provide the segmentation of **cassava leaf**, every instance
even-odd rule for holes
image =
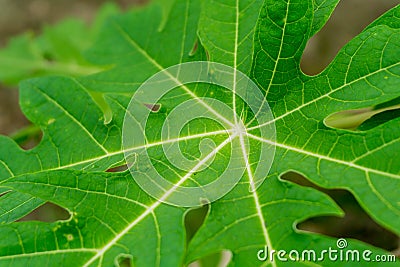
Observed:
[[[181,266],[213,253],[228,250],[232,252],[231,266],[286,266],[293,262],[280,260],[261,262],[256,255],[266,246],[271,250],[314,250],[318,255],[330,247],[338,248],[333,238],[297,230],[295,225],[311,217],[325,215],[343,215],[340,209],[325,193],[282,180],[281,176],[290,171],[301,173],[309,180],[324,188],[343,188],[351,192],[374,220],[399,235],[399,199],[394,189],[399,188],[400,166],[398,159],[400,148],[399,118],[386,120],[377,126],[359,131],[347,131],[327,127],[323,122],[330,114],[344,110],[375,106],[399,97],[400,73],[400,6],[395,7],[373,23],[341,50],[333,62],[318,76],[305,76],[298,65],[306,43],[326,22],[338,1],[285,0],[247,1],[193,1],[176,0],[163,11],[159,1],[137,10],[111,18],[103,28],[99,40],[87,54],[93,64],[114,66],[107,71],[80,78],[50,77],[29,80],[21,83],[21,107],[28,118],[43,129],[44,138],[34,150],[23,151],[7,137],[0,137],[0,188],[5,195],[0,198],[1,236],[8,236],[0,241],[0,266],[31,264],[94,266],[114,266],[127,259],[137,266]],[[140,147],[149,157],[150,166],[123,158],[127,148],[122,145],[123,117],[141,120],[140,114],[132,114],[130,100],[141,84],[154,74],[176,64],[207,59],[233,66],[233,71],[224,73],[234,86],[232,90],[214,85],[179,83],[180,73],[162,72],[177,86],[155,103],[140,103],[135,110],[142,112],[158,105],[150,114],[143,132],[145,143]],[[236,172],[240,172],[241,180],[228,194],[211,204],[205,221],[186,249],[183,221],[186,208],[173,207],[161,202],[177,192],[174,186],[157,200],[147,195],[136,183],[135,177],[148,174],[153,167],[174,185],[198,186],[211,182],[223,174],[232,151],[236,151]],[[258,109],[252,110],[243,98],[236,95],[242,89],[235,68],[246,74],[263,90],[258,108],[264,113],[267,101],[274,117],[262,122],[257,121]],[[54,223],[32,222],[13,222],[46,201],[56,203],[70,212],[71,219]],[[275,157],[266,180],[257,189],[254,183],[265,144],[275,148]],[[177,138],[168,133],[168,139],[163,139],[162,127],[171,116],[185,118],[194,114],[198,116],[170,129],[179,130]],[[102,112],[90,92],[101,93],[113,114],[112,121],[105,125]],[[296,262],[297,266],[347,266],[345,261],[336,262],[326,259]],[[375,255],[387,252],[355,240],[349,240],[348,249],[369,250]],[[262,135],[263,126],[274,125],[277,138],[267,138]],[[104,171],[127,163],[133,172],[108,173]],[[163,144],[177,143],[182,154],[168,152]],[[228,111],[215,109],[205,98],[219,101]],[[182,112],[176,115],[174,109],[185,103],[191,104]],[[218,76],[218,69],[206,69],[210,76]],[[352,266],[365,266],[365,261],[352,261]],[[179,167],[187,161],[191,168]],[[149,95],[158,93],[155,89],[147,91]],[[215,120],[203,118],[210,113]],[[388,266],[396,266],[396,262],[387,262]],[[156,177],[149,177],[150,184]],[[212,163],[206,164],[212,156]]]

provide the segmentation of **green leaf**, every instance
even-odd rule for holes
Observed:
[[[339,2],[339,0],[314,0],[313,3],[313,18],[311,30],[311,34],[309,35],[313,35],[319,31],[325,24],[331,15],[333,11]]]
[[[170,66],[185,62],[205,59],[202,49],[198,43],[196,32],[199,15],[200,3],[196,1],[173,1],[172,11],[169,15],[170,19],[165,22],[165,13],[158,2],[124,15],[114,17],[106,23],[99,37],[98,43],[88,51],[87,56],[91,62],[100,65],[116,65],[116,67],[101,73],[79,79],[90,90],[106,93],[132,93],[145,81],[154,74]],[[146,25],[146,32],[140,27],[136,25]],[[164,22],[165,27],[160,27]]]
[[[400,61],[397,51],[400,42],[397,27],[378,26],[379,22],[393,15],[392,11],[375,23],[375,27],[363,33],[346,46],[331,65],[320,76],[308,77],[302,74],[299,67],[300,58],[310,32],[312,3],[305,1],[266,1],[261,13],[255,36],[256,51],[253,69],[253,77],[265,91],[275,117],[274,121],[277,128],[277,140],[274,142],[253,136],[261,142],[274,143],[277,149],[269,180],[276,180],[276,174],[282,174],[290,170],[299,172],[322,187],[329,188],[345,188],[352,192],[360,203],[376,221],[397,233],[400,225],[397,219],[400,213],[397,194],[389,189],[399,187],[400,165],[390,160],[375,160],[384,158],[393,159],[397,157],[400,146],[399,121],[395,120],[381,127],[365,133],[355,133],[328,128],[323,123],[325,118],[332,113],[341,110],[360,108],[384,102],[398,96]],[[189,251],[189,261],[202,257],[212,252],[228,249],[233,252],[233,262],[235,266],[252,266],[257,264],[254,247],[260,247],[266,243],[270,249],[280,249],[307,248],[312,241],[314,249],[324,249],[331,243],[327,240],[317,242],[322,246],[315,245],[315,237],[300,235],[293,231],[293,224],[311,216],[314,208],[301,208],[299,202],[306,200],[310,193],[304,194],[297,200],[292,200],[297,208],[292,208],[287,202],[292,203],[287,195],[279,197],[279,186],[264,183],[258,194],[246,197],[243,191],[226,197],[228,206],[222,200],[211,206],[211,211],[203,226],[192,242]],[[252,229],[256,234],[236,239],[239,229]],[[247,127],[250,134],[260,126]],[[294,209],[308,212],[297,214]],[[322,199],[314,202],[323,203]],[[324,266],[332,263],[324,262]],[[299,188],[293,190],[299,193]]]
[[[8,223],[13,222],[28,214],[33,210],[44,203],[41,199],[28,194],[24,194],[16,191],[8,192],[3,196],[1,197],[1,201],[2,207],[0,210],[0,223]],[[8,207],[12,207],[16,207],[12,209],[8,209]]]
[[[283,136],[279,145],[285,155],[285,169],[292,168],[304,174],[319,185],[330,188],[335,187],[346,188],[353,192],[364,208],[369,211],[372,217],[397,233],[400,225],[396,219],[399,213],[399,208],[389,203],[396,203],[396,196],[387,192],[378,185],[390,183],[394,186],[399,183],[399,166],[388,161],[376,161],[382,157],[395,157],[399,150],[400,140],[396,121],[365,133],[351,133],[344,131],[329,129],[322,124],[323,120],[332,113],[342,110],[361,108],[384,102],[398,96],[398,91],[400,63],[397,51],[399,42],[399,28],[392,28],[385,26],[378,25],[362,33],[345,47],[339,54],[331,65],[319,76],[310,78],[300,76],[298,66],[290,72],[297,73],[304,82],[304,88],[299,88],[298,92],[292,87],[289,93],[289,83],[282,84],[278,78],[264,81],[266,91],[287,92],[281,100],[271,101],[275,115],[276,126],[281,125],[283,129],[296,130],[296,138]],[[313,169],[309,168],[307,163],[299,166],[294,159],[299,154],[305,157],[304,162],[318,162]],[[328,174],[322,170],[335,170]],[[390,211],[383,214],[382,209]],[[258,71],[256,61],[255,73]],[[297,58],[295,52],[292,56]],[[363,183],[367,186],[359,186]]]
[[[396,118],[400,118],[400,112],[399,108],[394,110],[387,110],[377,114],[373,116],[361,124],[357,129],[360,130],[364,131],[369,130],[380,125]]]
[[[86,173],[71,171],[54,171],[21,176],[8,185],[17,186],[21,192],[34,194],[68,209],[71,214],[71,218],[65,221],[56,222],[51,224],[38,222],[19,223],[3,226],[0,230],[1,234],[8,237],[0,242],[0,262],[2,266],[12,265],[16,262],[35,266],[47,262],[58,262],[64,265],[82,266],[97,265],[112,266],[121,257],[130,257],[136,266],[179,266],[183,260],[184,246],[183,209],[162,205],[141,192],[140,188],[134,183],[129,173],[114,174],[108,173]]]
[[[83,20],[71,19],[65,20],[53,26],[46,26],[40,35],[35,37],[33,33],[26,33],[20,36],[12,38],[6,47],[0,50],[0,81],[3,83],[14,85],[27,78],[52,74],[81,76],[101,71],[103,68],[89,63],[84,57],[83,52],[92,45],[93,41],[97,38],[100,27],[109,16],[118,12],[117,6],[111,4],[105,4],[99,11],[92,26],[88,27]]]
[[[11,139],[1,136],[0,141],[0,167],[1,181],[25,174],[38,172],[47,170],[74,169],[106,170],[115,163],[123,161],[123,155],[120,151],[121,147],[120,127],[124,111],[118,106],[113,106],[114,111],[120,115],[114,117],[114,121],[105,126],[103,119],[103,115],[88,92],[78,83],[73,79],[61,77],[27,80],[21,83],[21,89],[20,93],[22,110],[33,123],[40,126],[44,133],[41,143],[33,149],[28,151],[22,151]],[[18,197],[14,196],[16,200],[13,218],[19,218],[25,215],[26,211],[21,204],[26,202],[26,197],[23,195]],[[6,198],[0,198],[1,206],[5,208],[9,206]],[[38,206],[44,202],[35,202]],[[86,114],[85,109],[89,110]]]
[[[40,125],[45,134],[42,141],[35,149],[28,151],[22,151],[9,138],[1,137],[1,154],[1,179],[3,183],[25,175],[30,178],[36,176],[42,177],[46,172],[53,173],[59,170],[68,169],[78,169],[94,171],[104,171],[110,168],[124,164],[120,131],[125,110],[130,98],[125,96],[111,95],[106,97],[108,103],[114,112],[113,121],[107,125],[103,123],[101,111],[96,105],[92,95],[78,80],[62,77],[51,77],[26,81],[21,84],[21,105],[24,112],[33,123]],[[43,201],[36,193],[34,198],[30,197],[31,205],[26,204],[26,194],[20,191],[7,192],[5,197],[0,198],[1,206],[5,209],[4,214],[1,218],[3,223],[8,223],[20,218],[50,199],[44,197]],[[177,253],[178,260],[183,258],[183,253]],[[44,232],[51,229],[44,224]],[[35,159],[27,164],[26,158]],[[169,259],[164,259],[168,262],[180,262]],[[192,4],[191,9],[195,10],[196,6]],[[20,253],[7,251],[3,253]],[[135,17],[137,10],[131,16]],[[48,87],[52,90],[43,90]],[[7,214],[12,211],[12,216]],[[176,218],[179,222],[183,220]],[[149,8],[158,12],[154,8]],[[14,161],[9,159],[19,159]],[[184,249],[181,244],[180,249]],[[168,251],[170,246],[166,246]],[[81,251],[76,251],[80,255]],[[70,139],[66,140],[67,135]]]
[[[208,1],[203,1],[201,16],[199,24],[199,36],[204,47],[208,52],[210,61],[220,62],[228,65],[240,70],[244,73],[249,73],[251,68],[253,53],[253,39],[255,27],[259,14],[262,3],[262,1],[218,1],[210,0]],[[219,11],[223,9],[223,14]],[[223,34],[224,38],[220,38]]]
[[[400,201],[393,188],[399,188],[400,166],[398,160],[400,145],[399,117],[381,121],[378,126],[358,131],[347,131],[328,127],[324,122],[329,115],[340,111],[377,106],[399,97],[400,60],[398,50],[400,43],[400,6],[396,7],[377,20],[343,48],[332,63],[318,76],[307,76],[301,72],[299,64],[306,43],[325,23],[338,1],[271,0],[261,1],[204,1],[177,0],[169,4],[157,2],[131,12],[111,18],[103,28],[98,41],[87,54],[93,64],[114,66],[106,71],[81,78],[51,77],[29,80],[21,83],[21,106],[26,116],[44,131],[43,141],[33,150],[23,152],[10,138],[0,137],[0,188],[5,195],[1,197],[0,232],[5,238],[0,241],[0,265],[45,264],[96,266],[112,266],[129,259],[137,266],[180,266],[224,250],[232,251],[231,266],[284,266],[292,264],[275,258],[271,263],[257,260],[257,254],[267,246],[269,250],[314,250],[318,256],[325,250],[338,247],[335,238],[297,230],[297,224],[309,218],[324,215],[342,216],[343,212],[325,193],[282,180],[281,176],[290,171],[298,172],[322,188],[341,188],[349,191],[376,222],[399,235]],[[185,244],[184,216],[187,209],[161,203],[179,192],[178,187],[183,184],[188,187],[208,184],[223,174],[231,157],[235,160],[235,173],[242,176],[238,184],[226,195],[211,204],[205,221],[188,245]],[[247,74],[263,91],[261,98],[242,85],[235,71],[224,73],[233,90],[214,85],[196,84],[180,84],[181,73],[166,68],[180,63],[203,60],[211,60],[226,64]],[[12,222],[48,200],[66,209],[72,214],[69,220],[52,223],[34,222]],[[177,86],[155,102],[130,102],[133,92],[142,93],[142,99],[159,93],[155,84],[147,94],[139,89],[143,82],[160,71]],[[157,199],[151,198],[137,185],[138,177],[152,176],[145,180],[151,185],[155,180],[153,169],[173,184]],[[134,118],[140,133],[130,141],[140,143],[140,147],[122,146],[123,122]],[[369,250],[375,255],[388,253],[356,240],[348,240],[347,249],[362,251]],[[260,160],[267,146],[275,148],[275,156],[270,170],[256,171],[265,163]],[[295,265],[344,266],[349,262],[333,262],[327,256],[323,260],[299,261]],[[112,120],[105,125],[102,111],[96,103],[99,96],[103,97],[113,115]],[[163,138],[162,126],[174,115],[176,119],[197,118],[168,126],[167,139]],[[254,111],[243,97],[236,96],[245,90],[259,104]],[[133,172],[109,173],[104,171],[126,164]],[[269,130],[276,129],[276,137],[264,137],[262,129],[270,125]],[[216,68],[204,70],[216,81],[221,73]],[[267,101],[275,118],[270,118],[265,114]],[[140,150],[131,158],[123,158],[127,151]],[[145,117],[146,111],[150,114],[144,129],[139,128]],[[260,185],[255,182],[261,174],[268,178]],[[261,112],[268,120],[259,122],[256,118]],[[366,261],[354,262],[352,266],[364,266]],[[171,153],[176,145],[183,154]],[[142,161],[142,155],[149,155],[149,161]],[[396,266],[396,262],[387,262],[388,266]],[[177,106],[185,109],[176,114]]]

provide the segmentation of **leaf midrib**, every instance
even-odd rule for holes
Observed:
[[[113,23],[114,26],[128,42],[135,49],[141,54],[152,64],[160,71],[164,71],[171,80],[175,82],[177,86],[179,86],[194,99],[200,104],[202,105],[208,110],[226,123],[231,126],[233,126],[233,124],[226,118],[216,111],[210,106],[202,100],[195,94],[185,85],[183,84],[164,67],[160,64],[153,58],[136,42],[129,35],[125,30],[118,25],[119,24]]]
[[[27,257],[37,256],[53,254],[67,253],[71,253],[88,252],[95,253],[98,251],[95,249],[82,248],[78,249],[61,249],[48,251],[38,252],[27,253],[11,255],[9,256],[0,256],[0,259],[3,260],[11,259],[11,260],[16,258]]]
[[[178,187],[182,184],[200,167],[219,151],[235,137],[234,135],[228,138],[206,156],[191,170],[175,184],[172,188],[165,192],[165,194],[158,199],[139,216],[131,223],[125,228],[121,231],[110,241],[93,256],[89,261],[85,263],[84,267],[87,267],[99,258],[102,258],[105,253],[112,247],[122,238],[134,227],[150,214],[154,214],[153,213],[157,207],[164,203],[164,202],[176,189]]]
[[[57,167],[56,168],[42,169],[39,171],[34,172],[30,172],[29,175],[32,175],[45,172],[52,171],[67,169],[78,166],[84,164],[89,164],[104,159],[115,156],[122,155],[128,152],[161,145],[170,143],[177,142],[194,139],[202,137],[206,137],[221,134],[229,134],[232,130],[220,130],[216,131],[203,133],[187,136],[160,141],[152,143],[147,143],[147,144],[135,147],[107,153],[97,157],[75,162],[70,164]],[[17,175],[13,174],[13,175],[1,181],[0,185],[5,183],[14,178],[15,178],[27,175],[28,174],[19,174]],[[0,161],[3,165],[5,164],[1,159]],[[12,173],[11,170],[8,172]],[[7,169],[9,169],[7,165]]]
[[[331,90],[327,93],[320,96],[289,111],[271,120],[259,125],[248,128],[246,129],[249,131],[257,129],[276,122],[295,112],[300,110],[304,108],[305,107],[317,102],[322,99],[329,96],[329,95],[355,83],[368,78],[374,75],[384,71],[388,71],[390,75],[395,75],[391,73],[387,70],[394,67],[400,65],[400,61],[396,63],[367,74],[356,79],[348,83],[344,83],[344,84],[336,88]]]
[[[280,143],[275,141],[262,138],[252,134],[247,133],[249,137],[259,141],[267,143],[283,149],[309,156],[333,162],[353,168],[361,170],[367,173],[370,172],[370,173],[374,173],[396,179],[400,179],[400,175],[393,174],[388,172],[381,171],[376,169],[369,168],[361,165],[355,164],[354,162],[350,162],[334,158],[319,154],[299,148]]]

